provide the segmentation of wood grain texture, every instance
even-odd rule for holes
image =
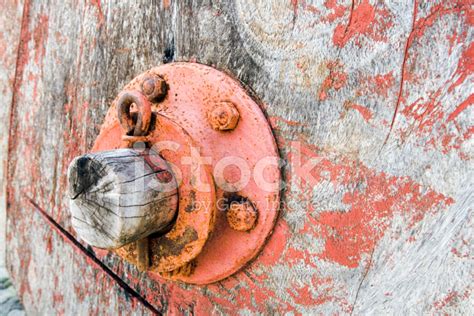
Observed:
[[[6,177],[9,127],[10,117],[10,109],[13,92],[13,84],[15,80],[15,69],[17,58],[17,51],[20,38],[20,30],[23,6],[22,1],[2,0],[0,3],[1,10],[0,15],[0,100],[2,100],[0,107],[0,311],[4,314],[12,314],[23,315],[22,307],[19,301],[14,287],[5,268],[5,239],[6,217]]]
[[[6,177],[8,146],[8,138],[10,122],[10,108],[13,95],[13,86],[15,79],[15,72],[17,57],[17,51],[20,38],[20,30],[23,6],[21,1],[1,0],[0,5],[3,11],[0,15],[0,24],[3,28],[0,32],[0,97],[2,101],[2,106],[0,106],[0,225],[1,229],[0,238],[0,267],[4,267],[5,257],[5,230],[4,230],[6,218]]]
[[[473,9],[469,1],[265,1],[202,1],[128,1],[112,2],[27,1],[17,68],[18,88],[14,98],[8,176],[8,266],[29,312],[99,313],[112,314],[125,311],[135,314],[147,313],[139,304],[132,304],[116,285],[63,242],[26,203],[25,196],[31,197],[67,230],[72,232],[66,197],[66,169],[73,157],[90,150],[110,101],[130,79],[148,68],[168,61],[198,61],[234,75],[258,96],[275,132],[282,155],[288,163],[284,170],[288,184],[284,193],[282,215],[264,252],[244,270],[220,283],[199,287],[152,279],[111,254],[97,254],[108,266],[159,309],[170,312],[265,313],[280,312],[361,314],[366,313],[468,313],[472,308],[472,179],[472,103]]]
[[[167,231],[175,218],[178,202],[177,185],[170,168],[167,164],[159,155],[148,150],[118,149],[114,150],[83,155],[75,158],[71,163],[68,169],[68,190],[70,200],[69,207],[71,214],[71,223],[78,236],[89,245],[103,249],[115,249],[144,238],[154,233],[163,233]]]

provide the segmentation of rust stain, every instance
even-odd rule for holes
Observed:
[[[227,211],[227,220],[231,228],[238,231],[249,231],[254,227],[257,220],[257,212],[251,203],[247,201],[243,201],[239,203],[232,203]]]

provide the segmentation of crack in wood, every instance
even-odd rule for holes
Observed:
[[[352,305],[352,309],[351,310],[350,315],[352,315],[354,311],[356,305],[362,285],[364,282],[367,276],[372,265],[374,251],[375,251],[377,245],[375,244],[372,250],[367,267],[363,276],[359,284],[357,289],[356,294],[354,301]]]
[[[417,0],[414,0],[413,18],[412,23],[412,27],[406,42],[401,69],[401,74],[400,85],[394,112],[393,115],[389,131],[383,143],[382,148],[385,146],[391,134],[396,118],[402,97],[405,78],[405,65],[408,58],[408,51],[411,45],[413,38],[412,38],[414,34],[417,15],[417,8],[418,4]]]
[[[141,176],[131,179],[124,181],[118,183],[120,184],[124,184],[133,182],[139,179],[145,178],[145,177],[158,174],[163,172],[168,171],[164,169],[162,170],[157,170],[153,172],[145,174]]]
[[[155,315],[163,315],[163,311],[160,311],[149,302],[108,267],[100,260],[90,251],[86,248],[70,233],[65,229],[50,216],[48,215],[46,211],[39,206],[33,199],[28,196],[26,196],[29,202],[39,213],[48,223],[48,224],[54,228],[59,234],[63,239],[67,239],[73,246],[78,251],[85,256],[92,260],[95,265],[102,271],[108,275],[129,295],[141,303]]]

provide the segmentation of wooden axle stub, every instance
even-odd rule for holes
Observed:
[[[155,233],[163,233],[168,230],[176,215],[178,199],[176,182],[169,166],[159,155],[147,149],[141,152],[131,149],[118,149],[114,150],[83,155],[74,159],[71,163],[68,170],[70,205],[73,227],[81,238],[94,247],[109,249],[115,249]]]

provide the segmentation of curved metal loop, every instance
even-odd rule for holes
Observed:
[[[117,113],[119,121],[126,135],[135,136],[143,136],[147,134],[149,129],[151,118],[151,105],[147,98],[140,92],[135,90],[133,91],[125,91],[120,94],[117,104]],[[130,112],[130,108],[132,104],[136,104],[138,111],[138,115],[135,123]]]

